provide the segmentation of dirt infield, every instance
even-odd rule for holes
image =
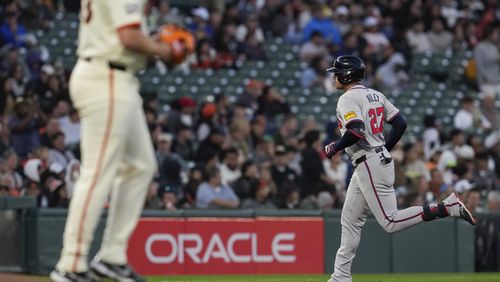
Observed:
[[[3,282],[44,282],[48,281],[48,280],[38,276],[27,275],[23,274],[7,273],[0,273],[0,281]]]

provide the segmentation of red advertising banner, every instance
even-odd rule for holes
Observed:
[[[146,275],[203,274],[262,274],[285,273],[296,274],[323,273],[324,258],[323,237],[323,219],[319,217],[260,217],[256,218],[142,218],[129,241],[128,256],[129,261],[139,273]]]

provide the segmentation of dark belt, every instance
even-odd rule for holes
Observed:
[[[366,155],[362,155],[362,156],[358,158],[354,161],[355,165],[355,167],[361,163],[365,161],[366,161]],[[382,161],[382,163],[387,164],[391,162],[392,160],[392,158],[390,157],[388,158],[384,158]],[[377,147],[373,150],[375,150],[375,153],[379,153],[383,151],[383,147]]]
[[[108,61],[108,66],[112,69],[120,70],[122,71],[126,71],[127,69],[128,68],[124,65],[120,63],[111,61]],[[94,59],[92,58],[81,58],[84,60],[88,62],[90,62]]]

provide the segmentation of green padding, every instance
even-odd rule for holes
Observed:
[[[382,229],[374,217],[369,217],[366,222],[361,235],[361,239],[357,254],[352,268],[354,273],[384,273],[391,272],[391,257],[390,253],[391,247],[391,236]]]
[[[254,210],[221,210],[199,209],[195,209],[193,210],[185,210],[184,215],[186,217],[243,217],[247,218],[250,217],[254,217]]]
[[[183,210],[175,211],[154,210],[144,210],[141,215],[143,217],[184,217],[184,212]]]
[[[294,216],[301,217],[315,217],[322,216],[322,212],[319,210],[255,210],[255,216],[268,216],[289,217]]]
[[[340,217],[324,217],[324,241],[325,239],[324,246],[325,250],[324,252],[325,258],[324,263],[325,261],[325,269],[324,267],[326,273],[332,273],[333,271],[334,259],[338,248],[340,244],[341,228],[340,221]]]
[[[391,271],[391,261],[390,256],[391,244],[391,239],[389,234],[382,230],[376,221],[373,217],[369,217],[366,222],[362,232],[361,240],[354,260],[352,269],[353,273],[383,273]],[[341,228],[340,217],[335,217],[330,214],[325,220],[325,273],[332,273],[336,253],[340,245]]]
[[[31,212],[26,218],[26,261],[28,272],[33,274],[46,275],[53,269],[59,258],[62,245],[64,228],[66,217],[66,210],[51,209],[39,209],[38,212]],[[97,252],[99,248],[104,228],[105,217],[102,217],[97,228],[94,242],[92,243],[89,254],[89,259],[93,257]]]
[[[457,233],[457,272],[474,272],[475,258],[475,228],[465,221],[460,220],[456,222]]]
[[[341,214],[341,209],[334,209],[336,210],[332,210],[326,211],[324,212],[323,215],[325,218],[328,217],[333,217],[340,218]]]
[[[393,272],[457,272],[456,262],[457,252],[456,220],[451,218],[439,220],[420,224],[402,232],[394,234],[392,239],[393,245]]]
[[[32,196],[26,196],[24,197],[1,197],[0,200],[0,209],[26,209],[35,208],[37,207],[36,198]]]

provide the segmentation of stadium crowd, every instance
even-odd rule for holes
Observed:
[[[411,81],[409,61],[412,55],[423,52],[444,53],[474,51],[477,96],[463,98],[455,117],[453,129],[444,128],[437,117],[430,115],[422,117],[426,129],[420,138],[399,143],[392,153],[396,166],[396,189],[400,206],[418,205],[439,201],[453,191],[463,193],[468,204],[476,211],[500,211],[500,115],[497,101],[500,96],[499,35],[500,6],[494,1],[418,1],[393,0],[389,1],[310,1],[302,0],[244,1],[217,1],[185,11],[170,6],[169,0],[149,1],[146,11],[152,30],[168,22],[180,23],[193,32],[198,39],[195,53],[185,66],[195,69],[239,68],[248,60],[267,61],[269,56],[263,47],[266,39],[279,37],[289,44],[300,45],[299,59],[306,65],[299,80],[303,88],[322,87],[325,91],[335,91],[325,70],[333,57],[344,54],[359,55],[367,64],[366,85],[385,90],[402,89]],[[291,111],[287,101],[276,88],[252,78],[244,84],[245,90],[233,103],[226,95],[209,93],[214,100],[197,101],[187,95],[173,101],[166,112],[155,95],[144,95],[144,107],[155,148],[159,169],[151,186],[145,208],[171,210],[191,208],[322,209],[341,208],[353,167],[342,152],[329,161],[322,153],[322,145],[339,137],[336,121],[320,126],[313,120],[299,120]],[[72,106],[68,91],[69,70],[60,61],[52,59],[49,48],[38,43],[32,31],[52,28],[54,15],[64,10],[63,2],[16,0],[2,3],[0,34],[0,82],[0,196],[35,196],[40,207],[68,207],[79,170],[80,123],[78,113]],[[486,139],[474,133],[475,128],[483,128]]]

